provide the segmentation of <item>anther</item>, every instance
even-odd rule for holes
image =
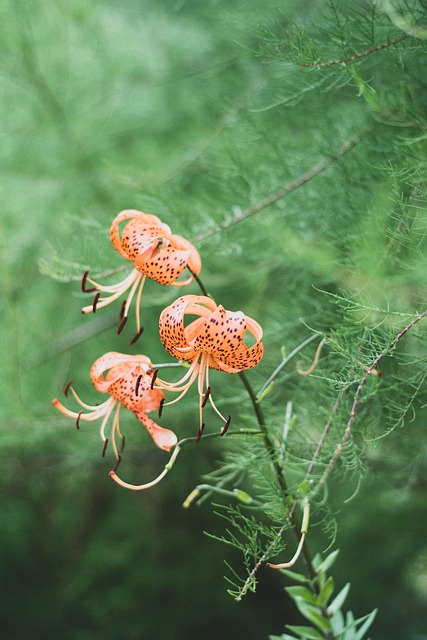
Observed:
[[[99,300],[101,293],[99,292],[97,292],[94,297],[92,308],[92,312],[95,313],[96,311],[97,304]]]
[[[102,457],[105,457],[105,455],[109,440],[107,437],[104,441],[102,451]]]
[[[119,316],[119,319],[122,320],[124,316],[124,313],[126,305],[127,300],[124,300],[122,304]]]
[[[195,440],[197,444],[201,438],[205,427],[205,423],[202,423],[199,428],[198,432]]]
[[[113,470],[112,469],[112,473],[115,473],[117,470],[120,464],[121,460],[121,456],[119,455],[118,454],[117,462]]]
[[[153,390],[155,381],[157,377],[158,373],[158,369],[154,369],[152,373],[151,390]]]
[[[70,380],[66,383],[64,390],[64,393],[65,397],[68,397],[68,392],[73,382],[74,381]]]
[[[162,413],[165,400],[164,397],[160,402],[158,410],[158,417],[160,420]]]
[[[229,427],[231,420],[231,415],[229,415],[227,420],[225,424],[220,433],[221,436],[224,436],[226,433]]]
[[[122,331],[128,319],[128,317],[127,316],[123,316],[118,326],[117,330],[117,334],[120,334]]]
[[[130,342],[130,345],[132,345],[136,343],[139,338],[142,334],[144,330],[144,327],[141,327],[137,333],[135,335]]]
[[[136,382],[135,391],[135,395],[138,396],[139,391],[139,387],[141,382],[142,376],[143,378],[142,374],[140,375],[139,375]]]
[[[80,429],[80,421],[81,415],[85,412],[82,410],[80,411],[79,412],[76,421],[76,428],[79,429]]]
[[[88,293],[96,291],[96,287],[88,287],[86,286],[88,274],[89,272],[90,271],[86,270],[83,275],[81,283],[81,287],[83,292]]]
[[[212,387],[208,386],[206,392],[204,396],[201,404],[201,408],[204,408],[207,402],[211,392],[211,388]]]

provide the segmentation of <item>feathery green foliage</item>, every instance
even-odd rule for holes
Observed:
[[[220,636],[363,640],[372,622],[373,638],[419,640],[425,632],[425,440],[427,348],[426,283],[427,4],[422,0],[347,0],[271,2],[207,0],[33,2],[4,0],[0,9],[0,105],[3,127],[1,246],[2,369],[0,419],[3,463],[0,589],[4,606],[3,626],[12,637],[113,638]],[[154,362],[171,362],[158,340],[158,314],[177,297],[174,288],[147,282],[140,310],[145,331],[137,345],[129,346],[131,330],[115,335],[120,303],[83,318],[79,309],[91,301],[78,284],[85,269],[97,280],[115,284],[129,269],[109,241],[108,230],[114,215],[128,207],[155,214],[195,245],[203,256],[202,284],[217,302],[255,318],[264,329],[265,356],[244,378],[213,370],[210,381],[218,408],[232,419],[228,435],[219,438],[219,418],[207,405],[205,434],[197,445],[197,393],[164,410],[161,422],[187,443],[163,482],[150,492],[132,495],[109,482],[112,459],[101,457],[102,443],[90,424],[75,433],[72,423],[49,406],[69,378],[89,404],[100,400],[88,382],[91,363],[105,351],[149,352]],[[127,442],[121,465],[125,476],[150,481],[168,461],[125,414],[122,423]],[[305,504],[310,503],[310,521],[297,565],[284,570],[293,582],[286,605],[278,602],[283,577],[265,564],[291,560],[300,539]],[[338,560],[319,586],[317,555],[336,545],[342,550]],[[228,590],[241,604],[222,598],[219,559],[225,558]],[[356,614],[340,614],[346,596]],[[322,340],[317,365],[306,375]],[[197,281],[187,291],[199,295]]]

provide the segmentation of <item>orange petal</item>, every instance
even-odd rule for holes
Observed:
[[[221,358],[216,359],[219,368],[230,373],[236,373],[239,371],[253,367],[263,358],[264,348],[262,341],[263,332],[261,327],[253,318],[246,317],[247,331],[252,334],[256,341],[256,343],[250,347],[247,347],[242,340],[238,348],[232,353]]]
[[[183,320],[186,309],[192,302],[196,302],[200,296],[188,295],[179,298],[172,304],[163,310],[160,316],[159,324],[160,338],[164,347],[170,354],[179,359],[184,359],[191,360],[194,354],[188,358],[183,357],[180,350],[188,348],[190,346],[187,340],[184,330],[184,324]]]
[[[189,256],[189,251],[177,250],[170,245],[153,254],[147,259],[145,255],[136,257],[134,261],[137,270],[163,285],[167,285],[176,281],[186,268]]]
[[[137,410],[133,412],[140,422],[145,426],[152,437],[156,445],[160,448],[168,451],[177,444],[177,437],[175,433],[156,424],[145,412]]]
[[[119,225],[125,220],[132,220],[130,229],[132,230],[135,225],[139,228],[141,232],[151,227],[153,235],[149,235],[149,237],[160,237],[165,233],[171,233],[169,226],[163,223],[158,217],[151,214],[146,214],[139,211],[130,209],[120,212],[113,221],[110,228],[110,239],[115,249],[126,259],[133,259],[128,256],[128,250],[122,246],[122,240],[120,236]],[[126,225],[125,230],[128,226],[130,225]],[[154,227],[156,230],[154,233]]]

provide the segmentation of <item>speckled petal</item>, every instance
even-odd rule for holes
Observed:
[[[214,358],[223,360],[227,356],[233,354],[241,345],[243,336],[246,330],[246,318],[242,312],[227,312],[221,304],[217,308],[206,321],[204,326],[197,337],[194,341],[194,347],[196,350],[211,354]]]
[[[200,296],[192,295],[187,295],[179,298],[173,303],[163,310],[160,316],[159,324],[160,338],[163,345],[168,352],[176,358],[191,361],[194,357],[195,353],[189,350],[190,346],[187,340],[184,329],[184,315],[188,307],[192,304],[197,302]],[[187,350],[187,354],[185,356],[185,350]]]
[[[190,253],[191,252],[178,250],[170,246],[157,251],[154,251],[150,257],[144,255],[135,257],[134,261],[136,269],[156,281],[163,285],[172,284],[185,271]]]
[[[120,235],[119,227],[120,223],[126,220],[131,220],[142,229],[149,227],[156,228],[156,235],[159,234],[159,235],[171,233],[170,227],[162,222],[158,217],[152,214],[146,214],[136,210],[131,209],[120,212],[113,221],[110,228],[110,238],[114,247],[124,258],[129,259],[127,251],[122,246],[122,241]]]
[[[118,352],[107,352],[93,363],[90,373],[91,380],[97,390],[104,392],[108,392],[112,382],[116,379],[120,378],[124,373],[131,370],[137,364],[151,367],[151,362],[149,358],[143,355],[131,356],[127,354],[123,354]],[[106,371],[107,375],[103,378]]]
[[[262,341],[263,332],[261,327],[257,322],[250,318],[246,317],[247,331],[252,334],[256,341],[251,347],[247,347],[242,340],[239,346],[234,352],[215,359],[219,368],[230,373],[235,373],[255,366],[263,358],[264,348]]]

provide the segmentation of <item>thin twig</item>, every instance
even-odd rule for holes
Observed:
[[[314,493],[317,493],[326,481],[340,456],[343,449],[350,436],[352,429],[363,388],[367,380],[369,375],[373,373],[386,355],[391,352],[402,338],[421,320],[427,316],[427,310],[418,316],[403,329],[399,332],[389,345],[375,358],[369,367],[367,367],[364,375],[360,381],[355,392],[349,418],[342,437],[335,450],[319,482],[316,486]]]
[[[372,54],[401,42],[410,37],[409,33],[402,36],[376,46],[366,51],[356,54],[352,56],[329,61],[320,63],[299,63],[299,66],[306,67],[326,67],[339,64],[351,63],[361,58],[366,57]]]
[[[350,151],[359,144],[365,135],[372,130],[371,126],[359,134],[350,139],[328,157],[324,159],[315,165],[305,173],[298,177],[283,188],[240,213],[230,220],[221,224],[217,227],[200,234],[193,239],[193,243],[203,240],[232,226],[253,215],[263,209],[273,204],[305,184],[314,177],[321,173]]]

